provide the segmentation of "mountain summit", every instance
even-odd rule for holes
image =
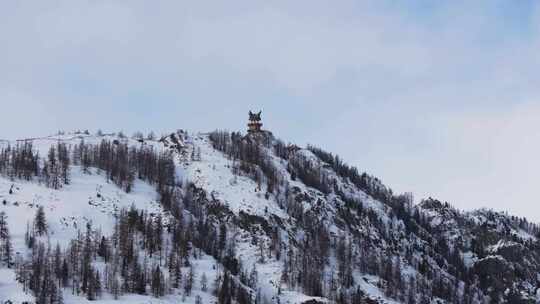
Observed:
[[[190,134],[181,130],[162,137],[136,135],[76,133],[14,141],[0,141],[0,302],[54,304],[94,301],[112,303],[304,303],[539,303],[540,265],[539,227],[525,219],[490,210],[461,211],[439,200],[428,198],[415,205],[411,194],[396,194],[378,179],[346,164],[340,157],[313,146],[302,148],[275,138],[270,132],[261,130],[260,117],[252,113],[253,120],[247,135],[236,132],[216,131],[210,133]]]

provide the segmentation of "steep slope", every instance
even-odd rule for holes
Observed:
[[[28,150],[39,152],[40,158],[22,148],[15,153],[16,142],[1,142],[0,175],[0,210],[6,213],[13,246],[14,261],[9,265],[18,273],[20,285],[5,279],[0,282],[0,298],[19,303],[35,296],[37,302],[54,303],[58,300],[42,298],[44,290],[25,281],[26,273],[34,275],[41,268],[36,266],[40,245],[54,252],[57,242],[66,261],[75,253],[84,260],[88,249],[88,261],[66,265],[67,284],[58,283],[66,303],[79,302],[86,298],[99,301],[135,301],[203,303],[485,303],[536,303],[540,263],[536,224],[489,210],[462,212],[431,198],[413,206],[411,195],[396,195],[377,179],[344,164],[338,157],[314,147],[303,148],[285,144],[268,132],[247,135],[224,132],[190,135],[179,130],[158,140],[134,139],[113,135],[71,134],[32,139]],[[35,214],[39,206],[43,206],[48,224],[46,235],[35,235]],[[51,166],[51,147],[57,147],[56,165],[69,162],[67,182],[50,183],[54,173],[62,181],[62,166]],[[101,273],[99,294],[78,281],[88,277],[87,271]],[[1,285],[8,282],[22,291],[14,294]],[[69,161],[60,156],[64,150],[69,152]],[[1,269],[13,279],[13,270]],[[2,159],[11,161],[9,165],[2,165]],[[143,287],[132,285],[140,281]]]

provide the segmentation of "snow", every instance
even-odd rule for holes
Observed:
[[[121,138],[114,134],[106,134],[101,136],[93,135],[68,133],[63,135],[56,135],[41,137],[22,139],[11,141],[6,140],[0,141],[0,148],[10,145],[12,146],[29,141],[31,141],[35,150],[39,153],[41,157],[46,156],[51,146],[60,143],[64,143],[68,145],[76,145],[83,141],[87,144],[98,145],[102,140],[111,141],[116,140],[127,145],[139,147],[144,146],[153,148],[157,151],[161,151],[170,150],[170,142],[165,139],[163,143],[157,140],[150,140],[144,139],[142,143],[139,140],[127,137]]]
[[[38,206],[44,206],[49,226],[51,244],[65,246],[76,236],[78,230],[84,231],[86,223],[91,222],[94,228],[100,229],[104,234],[111,234],[115,221],[114,214],[121,208],[128,208],[133,205],[150,213],[164,213],[157,201],[158,195],[153,186],[136,179],[132,193],[126,193],[112,183],[107,182],[106,177],[93,168],[89,174],[83,173],[80,167],[73,166],[71,172],[71,183],[58,190],[49,189],[35,182],[13,181],[0,177],[0,210],[6,211],[15,251],[25,255],[26,249],[24,238],[26,224],[32,221]],[[270,220],[274,216],[280,218],[291,234],[302,235],[302,231],[295,228],[294,221],[278,204],[273,195],[265,198],[266,184],[259,185],[249,177],[232,174],[233,162],[222,153],[214,149],[207,135],[200,134],[190,137],[180,137],[182,147],[190,151],[200,150],[202,159],[195,161],[189,160],[183,155],[178,155],[176,162],[178,176],[205,190],[211,199],[217,200],[226,205],[236,216],[243,212]],[[184,299],[177,293],[158,299],[148,296],[125,294],[117,301],[105,293],[98,303],[195,303],[195,296],[200,295],[204,304],[217,302],[210,292],[220,266],[212,257],[203,254],[192,261],[196,274],[193,296]],[[233,233],[237,243],[237,255],[241,258],[244,268],[249,271],[255,264],[259,280],[258,285],[266,298],[275,302],[281,277],[283,262],[267,256],[264,262],[260,262],[259,247],[252,244],[252,234],[238,228]],[[349,197],[362,204],[363,208],[373,210],[384,224],[401,234],[403,223],[388,217],[388,206],[366,194],[346,179],[342,179],[329,169],[309,150],[301,149],[295,157],[304,157],[325,170],[329,177],[336,180],[337,186]],[[139,141],[127,138],[119,139],[115,135],[96,136],[80,134],[68,134],[33,139],[34,147],[42,157],[47,154],[49,147],[60,141],[72,146],[83,140],[87,143],[97,144],[103,140],[120,140],[132,146],[147,145],[159,151],[171,150],[171,142],[166,138],[162,141]],[[344,233],[331,221],[339,204],[343,204],[340,198],[332,194],[326,195],[315,189],[308,187],[298,180],[292,181],[287,171],[285,162],[267,149],[266,153],[271,157],[275,166],[282,174],[289,185],[323,202],[320,212],[322,220],[327,221],[330,230],[335,236]],[[16,301],[26,301],[33,298],[23,293],[21,287],[14,281],[14,273],[7,269],[0,269],[0,300],[9,298]],[[380,277],[364,275],[357,272],[353,275],[358,286],[372,298],[384,303],[393,304],[398,303],[387,298],[377,286]],[[283,285],[280,303],[296,304],[312,299],[326,303],[325,299],[307,296],[296,290],[289,290]],[[456,224],[454,220],[449,221],[434,211],[425,210],[433,226],[445,225],[450,226]],[[71,295],[71,290],[64,290],[65,303],[89,303],[84,297]],[[466,266],[471,267],[478,259],[470,251],[463,255]],[[207,276],[209,292],[201,292],[200,279],[203,273]],[[404,276],[416,276],[416,271],[404,263],[402,271]],[[257,240],[268,246],[269,238],[260,232]],[[367,226],[361,227],[367,235],[376,237],[376,232],[367,230]],[[305,210],[313,210],[318,206],[304,202]],[[521,230],[515,230],[524,239],[531,235]],[[329,267],[336,264],[332,256]],[[8,194],[13,185],[14,193]],[[479,215],[475,220],[482,222]],[[8,144],[0,141],[0,146]],[[284,237],[283,242],[289,241]]]
[[[525,240],[536,240],[536,237],[534,236],[522,229],[518,229],[513,231],[514,235],[515,235]]]
[[[469,268],[473,266],[474,264],[478,259],[475,254],[470,251],[463,253],[463,259],[465,266]]]
[[[487,251],[493,253],[497,253],[500,249],[504,247],[508,247],[516,245],[520,245],[515,242],[503,240],[499,240],[495,245],[492,245],[487,247]]]
[[[135,181],[132,192],[126,193],[110,182],[96,169],[91,169],[89,173],[83,173],[80,167],[72,166],[69,184],[57,190],[48,188],[35,181],[10,180],[0,176],[0,203],[6,201],[0,207],[7,215],[15,252],[23,255],[27,253],[24,238],[27,223],[31,223],[39,206],[43,206],[47,217],[50,241],[53,245],[57,243],[64,247],[77,235],[78,230],[84,231],[87,223],[107,234],[112,232],[115,222],[114,214],[122,208],[128,208],[132,205],[149,213],[164,213],[157,201],[158,195],[153,186],[139,180]],[[271,214],[284,218],[288,217],[286,213],[278,207],[274,200],[264,198],[264,189],[257,189],[257,184],[247,177],[235,177],[231,170],[231,162],[219,152],[214,150],[206,137],[197,137],[191,140],[193,149],[201,148],[202,161],[186,161],[179,156],[177,163],[177,171],[180,176],[194,182],[198,186],[204,189],[216,199],[226,204],[236,215],[241,211],[267,218]],[[200,295],[203,303],[213,303],[217,300],[209,293],[219,269],[217,262],[210,256],[203,255],[199,258],[192,261],[196,274],[193,296],[184,299],[180,294],[169,295],[159,299],[148,296],[128,294],[121,296],[120,302],[133,303],[195,303],[195,296]],[[85,143],[97,144],[103,140],[116,140],[116,136],[108,135],[100,137],[85,135],[60,135],[33,139],[33,146],[43,157],[48,151],[50,146],[62,141],[69,145],[75,145],[84,139]],[[273,297],[277,291],[276,285],[281,275],[281,263],[274,261],[257,265],[262,289],[266,297]],[[239,246],[238,254],[250,265],[257,262],[256,248],[250,244],[250,239],[245,239]],[[66,303],[83,303],[90,302],[81,296],[71,295],[70,290],[64,290],[64,299]],[[21,291],[5,292],[0,288],[0,294],[15,300],[19,299],[30,300],[31,296],[22,296]],[[290,292],[282,297],[287,300],[287,295],[292,296],[285,303],[297,303],[295,299],[313,299],[296,292]],[[11,285],[16,285],[13,272],[3,269],[2,278]],[[209,292],[200,291],[200,278],[203,273],[207,276]],[[145,144],[150,145],[159,151],[168,149],[165,145],[156,141],[145,141]],[[105,292],[99,303],[120,303]],[[142,145],[137,141],[125,138],[121,139],[130,145]],[[9,193],[12,188],[14,193]]]
[[[1,210],[5,211],[8,216],[8,222],[14,242],[15,251],[24,251],[24,235],[26,231],[26,224],[31,223],[39,206],[43,206],[47,217],[51,243],[59,242],[61,246],[66,246],[72,238],[76,236],[78,230],[85,231],[87,222],[91,222],[93,227],[106,232],[111,232],[115,222],[114,214],[122,208],[129,208],[132,204],[139,209],[146,210],[150,213],[161,213],[161,208],[157,201],[157,194],[153,187],[142,181],[136,180],[132,193],[126,193],[112,183],[108,183],[103,175],[98,174],[96,170],[91,170],[91,174],[86,174],[77,166],[73,166],[71,172],[71,181],[69,185],[65,185],[60,189],[56,190],[45,187],[33,181],[29,182],[17,180],[13,182],[0,176],[0,202],[2,202]],[[13,185],[13,194],[8,193]]]
[[[38,206],[44,206],[47,217],[50,233],[50,240],[52,244],[58,243],[62,246],[66,246],[72,238],[76,236],[78,230],[84,230],[86,222],[91,221],[94,227],[100,229],[105,233],[110,234],[113,230],[115,219],[113,215],[121,208],[128,208],[133,204],[136,208],[146,210],[150,213],[158,213],[163,212],[156,200],[157,194],[153,187],[139,180],[135,182],[132,193],[125,193],[112,183],[107,183],[105,177],[93,170],[92,174],[85,174],[77,167],[73,167],[71,183],[58,190],[47,188],[34,182],[17,181],[13,182],[0,177],[0,202],[6,200],[6,205],[2,204],[0,210],[6,211],[15,251],[23,254],[26,250],[24,239],[26,223],[32,221]],[[208,278],[209,291],[217,273],[216,261],[211,256],[203,255],[199,258],[192,261],[196,271],[195,285],[193,294],[185,299],[184,303],[195,303],[195,296],[200,295],[204,303],[213,303],[217,300],[208,292],[201,292],[200,287],[200,278],[204,272]],[[32,296],[23,294],[21,289],[15,281],[15,274],[9,269],[0,269],[0,300],[9,299],[17,303],[33,300]],[[105,293],[99,303],[177,303],[182,301],[182,296],[178,294],[168,296],[158,299],[148,296],[129,294],[121,296],[120,301],[114,300],[111,295]],[[66,303],[84,303],[91,302],[80,296],[72,295],[67,288],[64,292],[64,299]],[[9,194],[10,185],[14,185],[14,194]]]
[[[379,283],[380,278],[378,276],[366,275],[361,278],[358,282],[360,286],[371,298],[376,299],[383,303],[388,304],[399,304],[399,303],[384,296],[384,294],[376,285],[378,281]]]
[[[201,150],[201,161],[185,162],[180,174],[192,182],[198,187],[203,188],[216,199],[227,205],[237,216],[242,211],[251,214],[267,218],[269,214],[273,214],[281,218],[287,218],[288,216],[284,211],[280,209],[272,198],[265,199],[265,186],[259,187],[251,178],[244,176],[235,176],[232,171],[232,161],[228,160],[220,151],[216,151],[212,146],[207,137],[198,136],[193,139],[193,145]]]
[[[30,295],[24,293],[21,285],[17,283],[15,279],[16,277],[14,271],[11,269],[7,269],[3,268],[5,269],[0,269],[0,303],[4,303],[8,300],[10,300],[15,304],[32,301],[33,297]]]

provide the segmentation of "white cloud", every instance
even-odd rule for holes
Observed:
[[[400,190],[435,195],[463,207],[484,206],[510,210],[523,215],[535,201],[534,181],[540,178],[534,159],[538,146],[535,118],[538,113],[540,80],[539,15],[537,6],[510,20],[505,9],[490,1],[462,1],[440,2],[438,7],[375,1],[240,1],[236,2],[194,1],[149,2],[145,1],[56,1],[52,3],[29,2],[1,3],[0,8],[0,103],[3,115],[0,121],[0,137],[35,136],[61,129],[90,128],[136,130],[185,128],[199,130],[218,128],[242,129],[247,108],[263,108],[266,125],[287,140],[320,144],[343,155]],[[500,176],[512,176],[511,181],[505,181]]]

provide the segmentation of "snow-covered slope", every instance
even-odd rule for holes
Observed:
[[[108,135],[69,134],[29,139],[41,157],[46,158],[52,145],[65,144],[71,153],[83,143],[93,148],[105,141],[131,149],[173,155],[175,183],[158,186],[151,180],[136,177],[128,193],[103,170],[78,164],[70,166],[68,183],[57,189],[48,188],[38,176],[29,180],[0,176],[0,210],[6,213],[17,266],[36,253],[27,246],[26,233],[31,230],[38,207],[42,206],[47,218],[48,234],[37,238],[53,248],[58,244],[64,250],[83,234],[89,222],[96,235],[113,239],[122,210],[135,209],[147,218],[161,217],[164,228],[164,253],[157,257],[148,252],[145,237],[135,236],[140,261],[149,268],[170,268],[167,249],[175,238],[175,227],[179,222],[188,231],[181,235],[187,255],[181,270],[184,276],[193,269],[195,278],[192,292],[187,293],[180,288],[169,287],[165,295],[158,297],[124,292],[118,300],[113,299],[108,282],[103,281],[103,292],[97,302],[156,303],[206,303],[223,302],[226,296],[220,291],[225,273],[230,273],[232,282],[250,295],[247,300],[237,295],[231,301],[251,303],[489,303],[520,301],[532,304],[535,300],[540,257],[536,249],[538,227],[523,220],[487,210],[462,212],[431,198],[414,207],[408,195],[395,195],[378,180],[368,175],[361,175],[322,151],[285,145],[268,133],[245,136],[223,133],[189,135],[179,131],[155,140],[137,139]],[[18,303],[35,300],[31,291],[15,281],[15,271],[4,267],[0,272],[0,300]],[[72,288],[63,288],[64,303],[87,302],[84,292],[74,296]],[[92,263],[102,272],[110,271],[103,259],[96,256]],[[0,149],[21,145],[26,141],[0,141]],[[512,274],[502,279],[495,276],[500,266]],[[204,288],[201,279],[204,273],[210,287]],[[169,273],[165,272],[166,285],[173,281]]]
[[[11,181],[4,178],[0,178],[0,201],[2,201],[2,209],[7,213],[10,230],[15,241],[15,249],[23,251],[24,247],[24,235],[28,225],[31,225],[38,206],[43,206],[48,220],[50,241],[54,243],[59,242],[64,246],[77,235],[77,230],[84,230],[88,222],[92,223],[93,227],[106,232],[112,231],[115,221],[114,216],[122,207],[129,208],[132,204],[139,209],[147,210],[152,213],[162,212],[155,189],[146,183],[138,180],[132,192],[126,193],[113,184],[106,182],[105,178],[94,170],[89,173],[83,173],[79,167],[74,166],[72,170],[71,183],[58,190],[51,189],[34,182],[26,182],[17,180]]]
[[[128,194],[106,178],[106,174],[99,169],[90,168],[89,172],[83,172],[82,166],[70,166],[70,183],[57,190],[49,188],[36,180],[30,181],[0,177],[0,193],[1,211],[6,212],[16,257],[30,254],[25,244],[25,233],[31,228],[38,206],[44,207],[49,229],[46,242],[54,245],[59,244],[64,248],[80,233],[84,231],[87,223],[102,234],[110,235],[113,231],[119,209],[134,207],[152,214],[163,214],[166,219],[169,214],[165,212],[159,202],[159,195],[154,187],[141,180],[136,180],[132,191]],[[196,187],[203,189],[214,200],[221,202],[236,215],[243,213],[267,218],[274,215],[286,220],[289,216],[271,200],[265,198],[264,193],[250,177],[234,175],[232,171],[232,162],[220,152],[213,149],[207,135],[183,136],[183,143],[176,146],[169,135],[158,140],[140,140],[109,135],[97,136],[81,134],[67,134],[0,143],[4,148],[30,141],[39,155],[46,156],[51,146],[61,143],[73,147],[83,142],[90,145],[96,145],[103,141],[118,141],[134,147],[150,146],[157,151],[172,151],[175,155],[176,169],[179,180],[192,182]],[[281,263],[270,260],[257,266],[262,296],[270,300],[276,293],[281,274]],[[252,239],[248,232],[239,229],[234,237],[238,245],[237,254],[249,269],[257,263],[259,247],[252,245]],[[201,295],[205,304],[217,299],[209,292],[202,292],[198,286],[199,291],[189,298],[183,298],[181,293],[173,294],[157,300],[150,296],[124,295],[122,301],[147,301],[163,303],[175,303],[182,300],[188,303],[195,301],[195,295]],[[205,273],[210,283],[217,275],[218,263],[212,256],[203,255],[192,262],[198,272]],[[282,297],[285,303],[298,303],[319,297],[310,297],[296,291],[284,291]],[[17,298],[7,293],[5,298],[17,302],[21,299],[32,299],[29,291],[24,296],[17,293]],[[64,289],[65,301],[85,301],[84,296],[72,296]],[[202,159],[195,161],[185,156],[197,149]],[[10,286],[17,286],[13,280],[13,272],[5,269]],[[105,296],[100,300],[106,302],[111,300],[111,296]],[[268,242],[261,233],[261,242]]]

